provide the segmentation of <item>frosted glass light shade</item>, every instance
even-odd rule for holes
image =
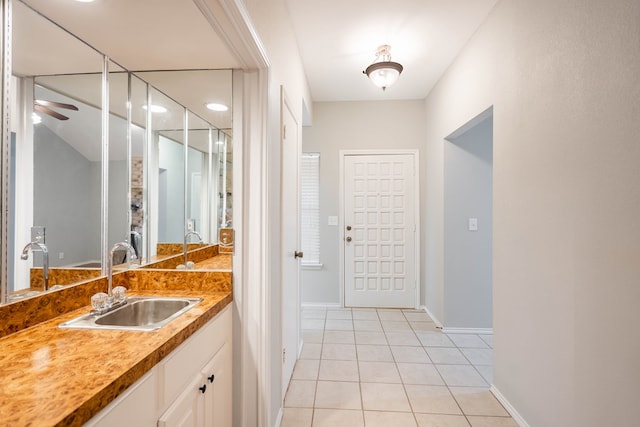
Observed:
[[[402,65],[398,63],[389,61],[381,61],[383,62],[378,62],[371,65],[365,70],[365,73],[376,86],[382,88],[383,90],[395,83],[403,69]]]

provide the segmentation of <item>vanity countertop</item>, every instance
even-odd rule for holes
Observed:
[[[90,419],[218,313],[232,301],[232,292],[163,290],[131,292],[140,295],[202,297],[203,301],[160,329],[150,332],[103,330],[59,329],[58,324],[90,311],[88,306],[59,316],[0,339],[0,426],[33,426],[81,425]]]

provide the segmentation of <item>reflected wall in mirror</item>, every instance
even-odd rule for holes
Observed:
[[[10,111],[11,155],[10,199],[8,257],[8,287],[10,292],[26,293],[30,290],[41,290],[44,285],[44,252],[40,245],[46,246],[49,267],[75,267],[86,264],[100,267],[100,222],[101,116],[101,87],[102,55],[19,2],[13,2],[12,70]],[[51,268],[47,285],[51,287],[77,280]],[[22,249],[27,248],[26,260]]]
[[[184,142],[186,109],[156,89],[152,88],[150,94],[151,127],[148,132],[149,148],[149,180],[148,184],[149,200],[149,232],[151,237],[150,256],[161,255],[167,255],[158,250],[158,244],[175,243],[182,244],[184,237],[185,211],[185,160],[186,146]]]

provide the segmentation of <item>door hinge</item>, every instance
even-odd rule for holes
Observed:
[[[282,362],[284,365],[286,358],[286,349],[283,348],[282,353]]]
[[[286,125],[283,125],[283,139],[286,139],[286,135],[287,127]]]

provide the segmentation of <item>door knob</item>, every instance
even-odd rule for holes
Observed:
[[[346,230],[349,231],[353,228],[349,225],[347,227],[346,225]]]
[[[352,241],[352,237],[348,236],[348,238],[347,236],[345,240],[348,242],[351,242]]]
[[[294,254],[294,258],[303,258],[303,252],[301,251],[295,251]]]

